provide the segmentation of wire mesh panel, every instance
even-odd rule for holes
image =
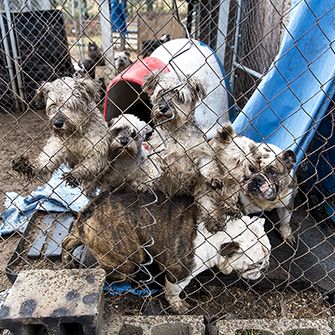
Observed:
[[[26,269],[102,268],[106,270],[105,312],[123,315],[172,314],[193,314],[211,316],[215,319],[300,318],[327,318],[334,315],[335,264],[333,215],[334,211],[334,52],[332,46],[334,39],[335,2],[299,1],[135,1],[86,1],[65,2],[5,2],[2,9],[0,64],[0,144],[0,200],[3,204],[0,225],[1,263],[0,291],[9,288],[19,272]]]

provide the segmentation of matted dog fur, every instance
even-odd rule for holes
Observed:
[[[203,86],[197,79],[189,78],[180,79],[174,73],[167,73],[159,74],[155,72],[146,78],[143,90],[147,92],[151,99],[153,105],[152,112],[152,117],[156,125],[153,135],[149,142],[153,153],[144,163],[142,168],[146,174],[146,178],[139,180],[138,188],[143,190],[156,189],[163,192],[170,197],[179,194],[194,196],[208,229],[213,232],[224,228],[224,221],[218,219],[219,215],[217,205],[213,195],[222,185],[221,172],[216,162],[215,153],[207,141],[203,133],[194,122],[194,110],[198,101],[205,96],[205,90]]]
[[[20,157],[13,161],[13,168],[18,172],[30,178],[40,178],[45,181],[49,179],[52,172],[59,168],[62,163],[67,163],[71,171],[63,174],[64,180],[74,187],[96,175],[106,166],[108,158],[108,141],[107,124],[97,107],[95,102],[98,98],[98,86],[93,80],[86,78],[75,78],[65,77],[54,81],[42,84],[37,94],[44,97],[46,105],[46,113],[52,133],[37,159],[31,162],[27,157]]]

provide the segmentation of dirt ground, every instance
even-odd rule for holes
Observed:
[[[222,318],[273,318],[285,316],[290,317],[326,317],[335,313],[325,302],[321,294],[313,290],[305,290],[300,292],[290,289],[283,291],[276,289],[269,291],[246,285],[224,285],[216,278],[201,277],[200,281],[193,281],[186,291],[188,302],[192,305],[191,314],[209,314],[216,315]],[[22,195],[30,192],[36,187],[37,183],[28,182],[21,178],[11,170],[11,160],[24,153],[35,158],[48,135],[48,129],[43,112],[35,112],[30,110],[22,114],[0,114],[0,145],[1,149],[0,162],[0,202],[2,206],[5,192],[10,191],[15,191]],[[142,314],[147,307],[148,302],[143,299],[129,295],[116,297],[106,296],[107,312],[111,310],[115,313],[128,314]],[[0,237],[0,291],[10,287],[10,283],[5,275],[4,271],[18,241],[19,236],[13,235],[8,237]],[[27,261],[26,254],[28,247],[33,240],[34,234],[29,234],[19,263],[15,265],[14,270],[38,268],[50,268],[57,269],[63,266],[61,262],[42,259],[35,261]],[[43,216],[39,216],[36,220],[40,220]],[[154,302],[155,298],[148,301]],[[34,227],[38,229],[38,224]]]

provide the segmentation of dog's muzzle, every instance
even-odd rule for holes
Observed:
[[[269,262],[267,258],[265,258],[260,262],[252,266],[247,270],[242,273],[241,272],[241,277],[248,280],[256,280],[260,278],[262,274],[262,269],[266,269],[269,265]]]
[[[277,197],[275,189],[273,188],[263,175],[259,174],[256,174],[250,178],[249,182],[247,185],[247,192],[253,196],[259,197],[260,196],[270,201],[274,201]]]
[[[129,139],[126,137],[121,137],[119,141],[122,146],[126,146],[129,142]]]
[[[167,103],[161,103],[158,105],[159,111],[159,113],[162,115],[166,116],[170,116],[171,113],[167,113],[171,110],[170,109]]]

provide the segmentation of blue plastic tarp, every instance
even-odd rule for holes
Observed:
[[[111,17],[112,29],[114,32],[118,32],[122,35],[124,36],[127,34],[126,13],[126,1],[124,0],[110,0],[111,12]]]
[[[263,141],[274,144],[283,149],[291,148],[297,152],[298,162],[300,162],[324,115],[335,92],[335,0],[307,0],[293,2],[288,26],[278,54],[268,72],[234,123],[234,127],[236,131],[259,142]],[[335,159],[333,156],[333,167]]]

